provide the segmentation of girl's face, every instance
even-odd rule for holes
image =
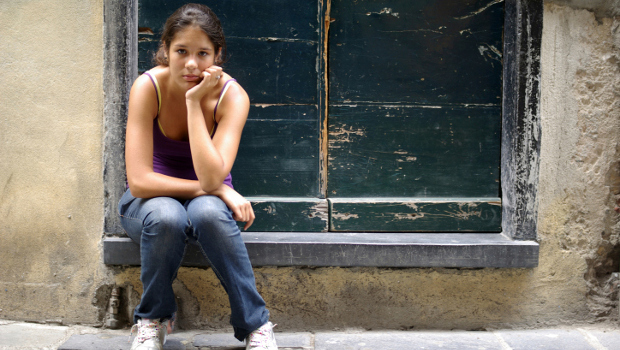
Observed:
[[[168,61],[172,79],[178,85],[187,90],[198,84],[201,79],[200,75],[206,69],[215,64],[215,59],[220,52],[215,52],[214,45],[207,35],[197,26],[192,26],[179,31],[174,37],[170,44],[168,55]]]

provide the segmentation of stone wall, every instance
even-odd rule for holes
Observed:
[[[404,329],[445,329],[520,328],[567,324],[617,321],[617,281],[611,280],[611,272],[619,271],[620,251],[618,215],[613,209],[620,195],[619,130],[620,30],[613,6],[584,8],[578,1],[555,1],[545,3],[542,57],[542,138],[539,189],[539,220],[540,264],[534,269],[425,269],[264,267],[256,269],[257,283],[280,329],[314,330],[350,327]],[[0,281],[0,318],[102,325],[112,285],[122,286],[121,316],[126,322],[141,293],[138,268],[107,267],[102,264],[100,246],[103,230],[102,144],[103,140],[103,1],[30,1],[3,2],[0,6],[0,36],[6,40],[0,55],[0,160],[0,255],[4,258]],[[182,268],[174,285],[178,297],[181,327],[226,327],[228,323],[228,299],[213,273],[209,269]]]
[[[590,319],[609,318],[612,310],[617,309],[617,292],[610,274],[619,270],[620,254],[618,215],[613,209],[620,192],[619,142],[620,134],[620,18],[600,17],[610,9],[599,9],[594,12],[552,4],[545,7],[542,70],[542,128],[543,132],[541,160],[539,223],[541,244],[552,246],[557,264],[562,264],[568,259],[578,261],[574,274],[584,279],[586,290],[586,305]]]
[[[542,140],[539,189],[539,220],[540,266],[533,269],[406,269],[360,268],[260,268],[256,270],[258,285],[272,311],[273,319],[285,329],[327,329],[348,327],[406,329],[439,328],[443,329],[520,328],[612,321],[617,321],[617,281],[612,280],[611,273],[619,269],[620,253],[618,215],[613,209],[620,193],[620,180],[618,155],[620,116],[618,101],[619,72],[618,29],[619,21],[608,16],[612,8],[581,8],[579,3],[550,2],[545,5],[542,60]],[[182,268],[175,286],[180,300],[182,325],[187,327],[226,326],[228,311],[226,296],[210,270]],[[130,303],[136,303],[139,295],[139,269],[124,269],[116,275],[117,283],[130,287],[134,294]]]

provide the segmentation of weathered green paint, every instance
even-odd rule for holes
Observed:
[[[232,171],[234,187],[245,196],[321,197],[319,190],[319,145],[320,125],[319,88],[322,77],[317,68],[319,53],[322,21],[319,17],[319,2],[298,3],[289,1],[202,1],[206,5],[211,7],[221,21],[227,39],[228,59],[223,68],[240,83],[248,93],[252,105],[242,138],[238,155]],[[186,1],[140,1],[139,22],[142,32],[139,36],[140,70],[144,71],[152,66],[151,58],[157,49],[165,19]]]
[[[329,41],[330,103],[412,103],[438,105],[455,104],[501,104],[503,2],[493,2],[488,0],[456,1],[419,0],[332,0],[330,36]]]
[[[501,95],[503,3],[478,0],[468,2],[424,0],[413,2],[402,0],[331,0],[330,30],[327,38],[322,14],[329,8],[323,1],[298,3],[289,1],[210,1],[203,2],[214,10],[222,22],[227,39],[229,59],[224,68],[248,91],[252,105],[233,172],[234,187],[246,196],[278,197],[270,202],[256,201],[257,220],[252,230],[325,231],[328,219],[307,216],[309,208],[315,208],[317,198],[401,197],[405,203],[435,197],[491,198],[499,197],[499,141],[501,113]],[[460,205],[443,202],[430,207],[427,212],[454,211],[445,215],[454,218],[438,220],[430,214],[423,219],[384,222],[378,231],[464,231],[472,230],[497,231],[496,220],[459,219]],[[140,70],[148,69],[166,18],[185,1],[156,1],[140,2],[139,25],[143,30],[139,36]],[[373,230],[384,221],[385,205],[369,202],[358,207],[368,215],[344,224],[337,216],[332,220],[333,229]],[[325,91],[326,83],[329,87],[329,115],[325,115]],[[328,43],[329,65],[322,62],[325,39]],[[326,136],[328,141],[327,154],[320,154]],[[406,206],[391,205],[390,210],[402,209],[407,214]],[[324,82],[325,70],[329,66],[329,82]],[[321,168],[325,166],[328,174],[322,178]]]
[[[225,66],[225,70],[234,77],[247,91],[250,96],[252,103],[267,104],[311,104],[316,105],[318,96],[316,63],[318,54],[316,42],[305,42],[267,41],[242,38],[228,39],[228,48],[231,53],[230,59]]]
[[[250,117],[246,124],[236,161],[232,173],[234,186],[242,194],[252,196],[319,197],[318,179],[319,163],[318,154],[319,152],[317,110],[316,106],[251,106]]]
[[[318,15],[318,6],[316,1],[310,1],[296,2],[288,0],[273,0],[267,1],[245,0],[202,0],[198,2],[211,8],[216,14],[220,20],[225,32],[226,39],[234,36],[251,38],[262,37],[269,37],[293,39],[315,40],[319,28]],[[188,2],[183,0],[139,0],[139,26],[148,25],[159,30],[163,27],[163,23],[172,12]]]
[[[425,231],[448,232],[471,231],[500,231],[501,206],[499,190],[503,8],[503,2],[475,1],[333,0],[329,44],[329,136],[328,195],[331,205],[331,231]],[[477,198],[493,198],[492,204],[485,200],[481,202]],[[442,198],[464,197],[455,202]],[[402,197],[385,201],[384,197]],[[427,203],[426,198],[440,198]]]
[[[250,96],[252,103],[271,104],[317,104],[319,73],[317,69],[318,46],[320,41],[318,10],[318,3],[298,3],[287,1],[201,1],[206,5],[213,9],[222,23],[227,41],[228,53],[224,68],[229,74],[237,79]],[[139,37],[139,69],[143,71],[152,68],[152,58],[157,49],[165,21],[169,15],[187,1],[152,0],[139,2],[139,28],[143,28]]]
[[[363,231],[384,232],[501,232],[501,198],[444,198],[430,199],[414,198],[410,199],[396,198],[351,198],[329,199],[330,211],[330,231],[348,231],[359,232]]]
[[[246,197],[251,201],[255,214],[256,218],[253,224],[248,231],[262,232],[269,231],[298,232],[326,232],[328,229],[328,205],[327,200],[323,199],[294,198],[288,197],[275,198],[273,197]],[[243,223],[239,223],[239,227],[243,227]]]
[[[499,139],[501,111],[499,107],[466,107],[438,108],[375,106],[358,106],[330,107],[328,195],[334,197],[499,197]]]

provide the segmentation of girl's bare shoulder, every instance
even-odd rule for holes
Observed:
[[[247,93],[243,87],[235,80],[235,81],[228,83],[229,86],[224,99],[226,99],[227,95],[229,100],[233,100],[236,102],[245,102],[249,103],[249,97]],[[228,82],[228,81],[233,79],[232,77],[225,73],[225,79],[224,83]]]

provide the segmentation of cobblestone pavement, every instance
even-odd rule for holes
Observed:
[[[305,332],[275,332],[280,350],[401,350],[414,349],[437,350],[529,350],[537,349],[564,350],[620,350],[620,326],[607,325],[583,326],[526,330],[458,331],[374,331],[352,330]],[[129,330],[111,330],[80,326],[59,326],[7,321],[0,321],[0,350],[11,350],[33,349],[42,350],[128,350],[130,346]],[[169,350],[242,350],[244,344],[234,339],[231,332],[219,332],[195,330],[176,332],[169,337],[164,349]]]

